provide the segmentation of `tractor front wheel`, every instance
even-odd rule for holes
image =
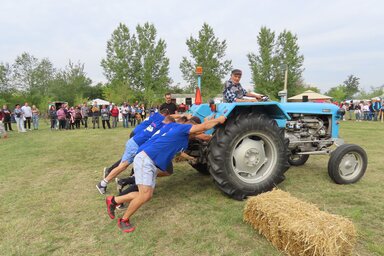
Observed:
[[[335,183],[340,184],[347,184],[354,183],[361,179],[365,172],[367,167],[367,155],[365,151],[360,146],[352,144],[343,144],[335,149],[331,154],[328,164],[328,173],[331,178]]]

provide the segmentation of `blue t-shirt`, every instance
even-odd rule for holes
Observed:
[[[141,146],[143,144],[157,132],[164,124],[163,122],[164,118],[160,113],[158,117],[157,115],[152,121],[145,129],[141,131],[139,129],[138,133],[133,136],[134,141],[136,142],[138,146]]]
[[[147,128],[150,124],[158,119],[161,119],[162,122],[164,120],[164,116],[159,113],[155,113],[155,114],[151,116],[146,120],[145,120],[137,126],[135,128],[133,131],[134,134],[136,134],[142,131]]]
[[[154,141],[155,140],[161,136],[165,133],[169,131],[176,123],[172,122],[173,123],[164,124],[158,131],[154,133],[150,139],[149,139],[143,144],[139,147],[137,153],[139,152],[150,143],[153,143]]]
[[[150,157],[155,164],[160,170],[165,171],[167,167],[177,153],[184,150],[188,148],[188,143],[190,130],[193,126],[190,124],[179,124],[175,123],[167,132],[155,139],[150,143],[146,143],[146,146],[141,148],[138,152],[143,151]]]

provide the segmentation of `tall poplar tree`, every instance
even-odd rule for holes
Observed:
[[[277,98],[279,91],[283,90],[284,86],[284,81],[285,69],[288,68],[288,95],[291,96],[296,94],[302,91],[304,87],[302,81],[303,64],[304,58],[300,53],[300,49],[297,43],[297,36],[288,31],[285,30],[276,37],[274,32],[265,27],[262,27],[257,38],[257,43],[259,48],[257,54],[253,53],[248,54],[249,63],[252,73],[252,79],[255,86],[255,91],[268,95],[273,98]]]
[[[222,80],[232,67],[231,60],[224,60],[227,44],[225,40],[221,41],[216,37],[212,28],[208,24],[204,23],[201,30],[199,31],[197,39],[191,36],[186,42],[190,56],[189,58],[183,56],[180,67],[183,77],[188,83],[189,91],[192,92],[197,85],[195,72],[196,66],[200,66],[203,68],[202,81],[202,96],[205,98],[213,97],[222,92],[223,86]]]

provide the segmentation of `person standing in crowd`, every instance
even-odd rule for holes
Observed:
[[[374,113],[374,121],[377,121],[379,116],[379,113],[381,109],[381,103],[379,99],[374,99],[373,107]]]
[[[172,98],[171,93],[169,93],[169,92],[164,95],[165,101],[166,102],[161,105],[159,110],[161,111],[163,109],[169,109],[167,110],[171,113],[169,114],[177,114],[177,108],[176,104],[172,102]]]
[[[368,109],[369,107],[369,120],[373,120],[373,112],[374,114],[373,104],[371,100],[368,105],[369,105]]]
[[[12,129],[11,122],[12,124],[11,119],[11,112],[8,108],[7,105],[3,105],[3,107],[1,111],[3,114],[3,121],[5,129],[5,131],[13,131]]]
[[[256,92],[248,92],[241,86],[240,82],[242,74],[242,71],[239,69],[235,69],[231,71],[231,76],[229,80],[225,82],[224,87],[223,96],[224,102],[230,103],[235,102],[256,102],[262,99],[263,95],[255,93]],[[253,98],[251,99],[244,99],[244,96],[249,97]]]
[[[360,106],[359,104],[355,104],[355,108],[354,112],[355,116],[355,120],[356,122],[360,120],[361,111]]]
[[[75,111],[73,107],[70,107],[68,111],[69,117],[69,125],[68,129],[71,130],[71,129],[74,130],[75,128]]]
[[[8,137],[7,131],[5,130],[3,122],[4,120],[4,116],[3,111],[0,111],[0,137],[1,139],[1,135],[4,139]]]
[[[123,126],[124,128],[128,128],[129,127],[128,125],[130,109],[129,104],[128,106],[127,102],[124,102],[121,108],[121,112],[123,121]]]
[[[79,106],[75,107],[75,114],[74,118],[75,122],[73,123],[75,123],[75,127],[76,129],[80,129],[80,124],[82,120],[81,109],[81,105],[77,105]]]
[[[65,105],[63,104],[57,112],[57,116],[59,123],[59,130],[63,130],[66,129],[66,120]]]
[[[81,108],[82,123],[84,126],[86,130],[88,126],[88,121],[89,109],[86,102],[84,102],[82,107]]]
[[[132,107],[131,105],[130,118],[131,125],[132,127],[136,126],[136,117],[137,109],[134,104]]]
[[[141,119],[144,120],[145,120],[147,114],[146,111],[147,111],[145,107],[145,105],[143,102],[140,107],[141,111]]]
[[[119,110],[117,106],[113,104],[112,107],[111,111],[110,111],[112,118],[112,128],[116,128],[117,126],[119,111]]]
[[[365,102],[363,106],[364,119],[365,121],[369,120],[369,106],[367,102]]]
[[[187,109],[186,107],[188,107],[182,102],[178,107],[178,112],[181,113],[185,113]]]
[[[34,130],[38,130],[39,124],[39,117],[40,113],[38,108],[34,105],[32,107],[32,118],[33,128]]]
[[[100,110],[97,104],[97,102],[94,102],[94,103],[91,110],[92,114],[92,120],[93,128],[94,130],[97,122],[97,127],[99,130],[99,124]]]
[[[110,113],[108,109],[107,107],[106,109],[106,105],[102,105],[101,113],[102,123],[103,129],[106,129],[105,125],[106,123],[109,129],[111,128],[110,123]]]
[[[384,113],[384,101],[381,102],[381,107],[379,119],[382,120],[384,119],[384,115],[383,117]]]
[[[24,115],[23,111],[20,106],[20,104],[17,104],[16,103],[14,112],[15,118],[17,125],[18,132],[26,132],[25,128],[24,127]]]
[[[31,130],[31,124],[32,114],[32,110],[30,106],[29,107],[28,102],[25,102],[24,106],[22,107],[21,108],[23,112],[25,120],[24,125],[24,129],[27,129],[27,125],[28,126],[28,130]]]
[[[352,99],[349,103],[348,108],[349,115],[349,119],[347,120],[352,120],[352,116],[354,112],[354,106],[353,101]]]
[[[57,115],[55,105],[51,105],[49,111],[48,115],[49,115],[51,126],[50,125],[51,130],[56,129],[57,129],[56,125],[57,121]]]
[[[140,125],[142,121],[142,117],[141,113],[136,113],[135,120],[136,118],[137,125]]]
[[[64,105],[64,110],[66,118],[65,123],[65,128],[67,131],[70,127],[70,123],[71,115],[69,111],[70,109],[69,110],[69,105],[67,104]]]

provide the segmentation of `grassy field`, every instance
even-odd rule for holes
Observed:
[[[215,186],[209,176],[202,176],[184,163],[177,163],[174,176],[159,179],[153,199],[136,213],[132,220],[137,230],[131,234],[122,234],[116,225],[116,221],[110,220],[106,213],[104,197],[97,192],[95,185],[101,178],[103,167],[119,159],[131,130],[121,128],[110,130],[97,130],[51,131],[44,126],[41,130],[20,134],[16,132],[11,133],[8,140],[0,140],[1,163],[0,172],[0,213],[1,223],[0,255],[281,255],[263,236],[242,221],[242,213],[245,202],[234,201],[222,194]],[[286,174],[287,179],[278,187],[301,199],[315,204],[323,210],[350,218],[355,224],[359,234],[355,255],[384,255],[383,225],[384,221],[384,178],[383,165],[384,124],[376,122],[356,122],[350,121],[341,123],[341,135],[347,142],[361,145],[368,152],[369,162],[367,173],[360,182],[352,185],[335,185],[327,175],[327,156],[311,157],[304,166],[290,169]],[[115,184],[109,186],[108,194],[115,194]]]

